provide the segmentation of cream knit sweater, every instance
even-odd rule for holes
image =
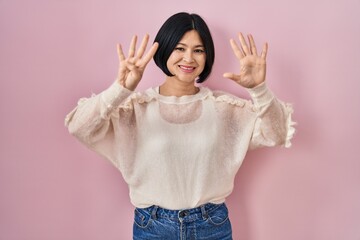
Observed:
[[[169,209],[182,209],[196,207],[209,202],[222,204],[233,189],[234,179],[248,149],[264,146],[284,145],[289,148],[294,129],[291,119],[292,107],[276,99],[264,83],[249,91],[253,101],[241,99],[220,91],[214,91],[202,86],[197,94],[179,97],[158,95],[158,88],[151,88],[142,93],[129,91],[115,82],[111,87],[99,94],[86,99],[80,99],[76,108],[66,116],[65,123],[70,133],[76,136],[80,141],[112,162],[120,171],[129,187],[132,205],[140,208],[156,205]]]

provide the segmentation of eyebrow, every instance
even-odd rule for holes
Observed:
[[[194,46],[196,48],[200,47],[204,48],[205,47],[201,44]],[[187,47],[189,45],[179,42],[178,45],[182,45]]]

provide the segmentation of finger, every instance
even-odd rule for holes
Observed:
[[[153,57],[155,54],[159,46],[160,45],[156,42],[155,42],[147,53],[142,59],[139,65],[140,67],[144,68],[149,62]]]
[[[244,54],[238,46],[236,42],[234,41],[236,40],[230,39],[230,44],[236,57],[239,59],[242,59],[244,56]]]
[[[249,55],[251,54],[248,46],[242,33],[239,33],[239,38],[243,52],[246,54],[244,55]]]
[[[137,69],[137,67],[134,63],[127,61],[126,64],[126,68],[131,71],[132,71]]]
[[[240,76],[238,75],[233,73],[227,72],[228,73],[224,73],[223,76],[224,77],[235,81],[239,80]]]
[[[139,60],[137,58],[133,57],[134,58],[129,58],[125,61],[127,61],[127,63],[134,64]]]
[[[120,44],[117,44],[117,50],[119,61],[121,61],[125,60],[125,56],[123,52],[122,47]]]
[[[143,55],[146,49],[148,43],[149,37],[149,36],[150,35],[146,34],[143,39],[137,54],[137,58],[139,58],[140,59]]]
[[[262,59],[266,60],[266,58],[268,50],[268,43],[265,43],[262,50],[261,57]]]
[[[128,58],[130,58],[134,57],[136,49],[137,36],[135,35],[134,35],[131,41],[130,47],[129,50]]]
[[[250,34],[249,33],[248,38],[249,40],[251,53],[255,55],[256,57],[257,55],[257,51],[254,39],[252,35]]]

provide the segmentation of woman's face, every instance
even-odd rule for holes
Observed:
[[[204,46],[198,33],[196,30],[192,30],[185,33],[171,54],[167,62],[167,67],[177,80],[188,82],[193,82],[202,72],[204,68],[206,60],[206,55]]]

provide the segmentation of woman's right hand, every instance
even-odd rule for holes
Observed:
[[[148,52],[144,55],[148,43],[149,37],[147,33],[142,41],[141,46],[136,53],[136,48],[137,36],[134,36],[132,39],[127,57],[126,58],[123,52],[122,47],[119,43],[117,46],[118,55],[119,59],[119,68],[117,80],[121,85],[128,89],[132,91],[136,88],[142,77],[146,66],[152,58],[156,52],[158,48],[158,43],[156,42],[154,43]]]

